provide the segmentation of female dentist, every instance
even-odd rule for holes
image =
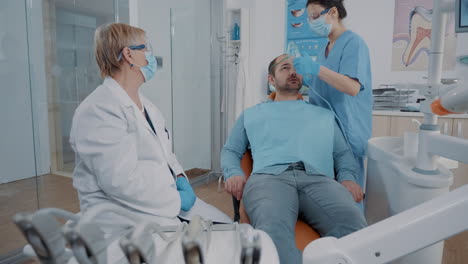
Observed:
[[[362,187],[365,183],[364,166],[364,158],[366,154],[367,142],[372,132],[372,102],[371,69],[368,47],[362,38],[355,33],[346,29],[341,20],[346,17],[347,13],[343,5],[343,0],[308,0],[306,5],[309,23],[311,30],[318,35],[329,39],[328,45],[318,53],[316,62],[309,56],[295,58],[293,63],[298,73],[303,75],[304,79],[309,85],[309,100],[313,103],[333,110],[340,120],[344,133],[348,140],[355,156],[358,173],[357,183]],[[357,202],[362,200],[363,196],[360,190],[350,191]]]
[[[95,34],[95,56],[104,82],[91,93],[79,106],[74,114],[70,138],[70,144],[75,152],[76,164],[73,174],[73,184],[78,192],[82,214],[96,204],[106,203],[117,205],[139,216],[143,219],[153,221],[163,225],[173,225],[181,222],[177,217],[181,209],[185,211],[189,211],[197,198],[189,183],[183,170],[172,151],[170,134],[166,128],[165,121],[160,111],[147,99],[139,93],[140,86],[153,77],[158,67],[145,33],[142,29],[123,24],[115,23],[99,27]],[[94,221],[107,226],[125,228],[133,224],[124,217],[113,214],[101,215]]]

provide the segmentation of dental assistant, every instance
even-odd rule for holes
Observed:
[[[79,195],[80,207],[82,213],[97,204],[106,203],[117,205],[144,219],[164,225],[171,225],[181,223],[177,217],[180,211],[189,211],[196,199],[194,192],[190,185],[182,168],[172,151],[170,134],[166,127],[165,120],[157,107],[140,94],[140,86],[154,76],[158,67],[145,33],[142,29],[123,24],[114,23],[99,27],[95,34],[95,57],[104,81],[79,106],[74,114],[70,138],[70,143],[75,153],[76,165],[73,174],[73,184]],[[100,214],[95,222],[100,224],[123,228],[132,224],[124,217]]]
[[[372,130],[372,93],[371,68],[368,48],[362,37],[344,27],[342,20],[346,17],[347,13],[342,0],[308,0],[306,5],[310,29],[319,36],[328,38],[330,42],[318,54],[315,62],[310,56],[299,57],[294,59],[294,66],[299,74],[303,75],[305,81],[309,86],[309,99],[311,103],[333,110],[339,119],[344,133],[353,151],[358,168],[357,179],[358,184],[363,188],[365,183],[364,164],[368,140],[371,136]]]

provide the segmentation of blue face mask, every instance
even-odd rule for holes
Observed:
[[[311,21],[309,19],[309,24],[311,29],[317,36],[322,37],[328,37],[328,36],[330,33],[332,28],[332,24],[327,24],[325,20],[325,18],[322,14],[322,16],[316,19]]]
[[[144,66],[139,66],[145,80],[145,82],[147,82],[153,78],[158,68],[158,64],[156,59],[152,54],[150,51],[146,51],[145,54],[146,59],[148,62],[148,64]]]

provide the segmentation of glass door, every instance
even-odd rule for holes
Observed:
[[[97,27],[103,24],[118,21],[128,24],[128,0],[73,1],[61,0],[54,0],[48,6],[48,16],[43,18],[48,21],[46,30],[51,41],[48,46],[50,56],[47,61],[51,68],[49,73],[50,97],[50,108],[54,110],[50,115],[54,135],[52,145],[52,173],[60,175],[71,175],[74,167],[74,154],[69,143],[69,136],[73,114],[78,105],[98,86],[102,83],[94,56],[94,33]]]
[[[74,112],[79,103],[102,82],[94,57],[93,42],[95,29],[102,24],[117,21],[128,23],[128,0],[82,0],[78,1],[62,0],[3,0],[0,12],[0,174],[0,234],[3,239],[0,245],[0,262],[12,252],[20,252],[26,241],[11,219],[17,212],[32,212],[45,207],[56,207],[77,213],[79,209],[78,197],[72,185],[71,173],[74,167],[74,156],[68,142],[71,123]]]
[[[2,239],[0,246],[0,256],[5,255],[26,243],[19,231],[13,223],[12,218],[14,214],[23,211],[35,211],[38,207],[36,180],[36,171],[35,148],[33,125],[33,116],[31,102],[31,77],[29,69],[28,40],[27,28],[26,5],[25,1],[11,0],[4,0],[0,12],[0,129],[0,232]]]

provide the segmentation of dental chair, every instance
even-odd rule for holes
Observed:
[[[299,219],[298,220],[295,229],[295,233],[296,245],[299,250],[303,251],[308,244],[314,240],[320,238],[320,234],[316,231],[306,223]],[[235,213],[234,220],[243,223],[250,223],[249,218],[242,203],[233,196],[234,209]],[[247,181],[253,169],[253,161],[252,156],[250,150],[247,150],[244,154],[241,160],[241,166]],[[274,100],[277,92],[272,92],[268,97],[268,99]],[[301,94],[298,95],[298,100],[304,100]]]

